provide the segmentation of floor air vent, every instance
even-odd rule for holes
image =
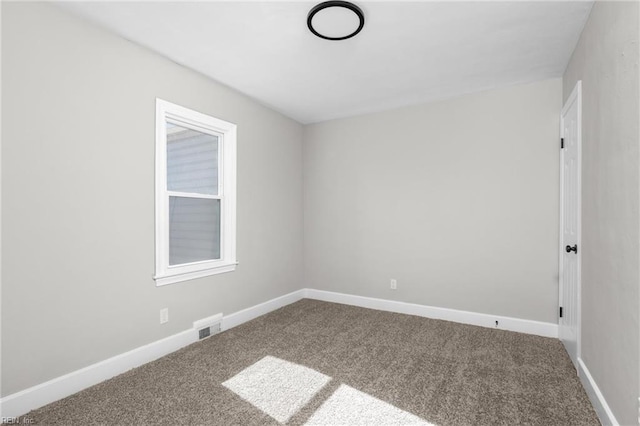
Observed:
[[[215,334],[219,333],[221,330],[221,323],[223,315],[221,313],[213,316],[196,321],[193,324],[193,329],[197,330],[199,339],[203,339]]]

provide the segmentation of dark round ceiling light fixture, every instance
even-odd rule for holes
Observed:
[[[313,7],[309,12],[307,19],[307,24],[309,29],[314,35],[327,40],[344,40],[356,36],[362,29],[365,22],[364,15],[361,9],[353,3],[346,1],[325,1]]]

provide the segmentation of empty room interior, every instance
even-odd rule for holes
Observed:
[[[52,425],[534,425],[640,425],[640,3],[636,1],[417,1],[2,2],[1,12],[1,280],[0,423]]]

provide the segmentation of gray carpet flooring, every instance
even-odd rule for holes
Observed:
[[[386,406],[406,413],[405,420],[417,418],[437,426],[462,425],[600,425],[565,351],[559,340],[305,299],[227,331],[219,334],[28,414],[30,424],[51,425],[266,425],[282,424],[232,389],[245,387],[246,392],[256,391],[254,380],[276,380],[263,370],[293,363],[303,367],[300,371],[329,377],[319,381],[297,381],[308,387],[320,382],[320,391],[310,394],[286,420],[287,425],[299,425],[324,419],[338,400],[327,401],[337,393],[348,399],[358,395],[374,398]],[[296,392],[295,385],[288,383],[263,394],[268,399],[281,392]],[[366,417],[335,417],[331,424],[354,423],[354,418],[362,418],[364,423],[373,421]],[[347,411],[359,409],[355,400],[348,402]],[[256,370],[262,368],[260,374],[241,375]],[[361,415],[376,410],[365,407]],[[286,374],[293,378],[295,369]],[[322,411],[325,417],[313,414]]]

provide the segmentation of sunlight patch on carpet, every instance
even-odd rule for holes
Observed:
[[[232,391],[279,422],[285,423],[313,398],[316,393],[329,382],[331,378],[312,369],[284,360],[270,356],[266,356],[222,384],[228,389]]]
[[[343,384],[337,389],[307,421],[306,425],[422,425],[435,426],[414,415],[381,400]]]

